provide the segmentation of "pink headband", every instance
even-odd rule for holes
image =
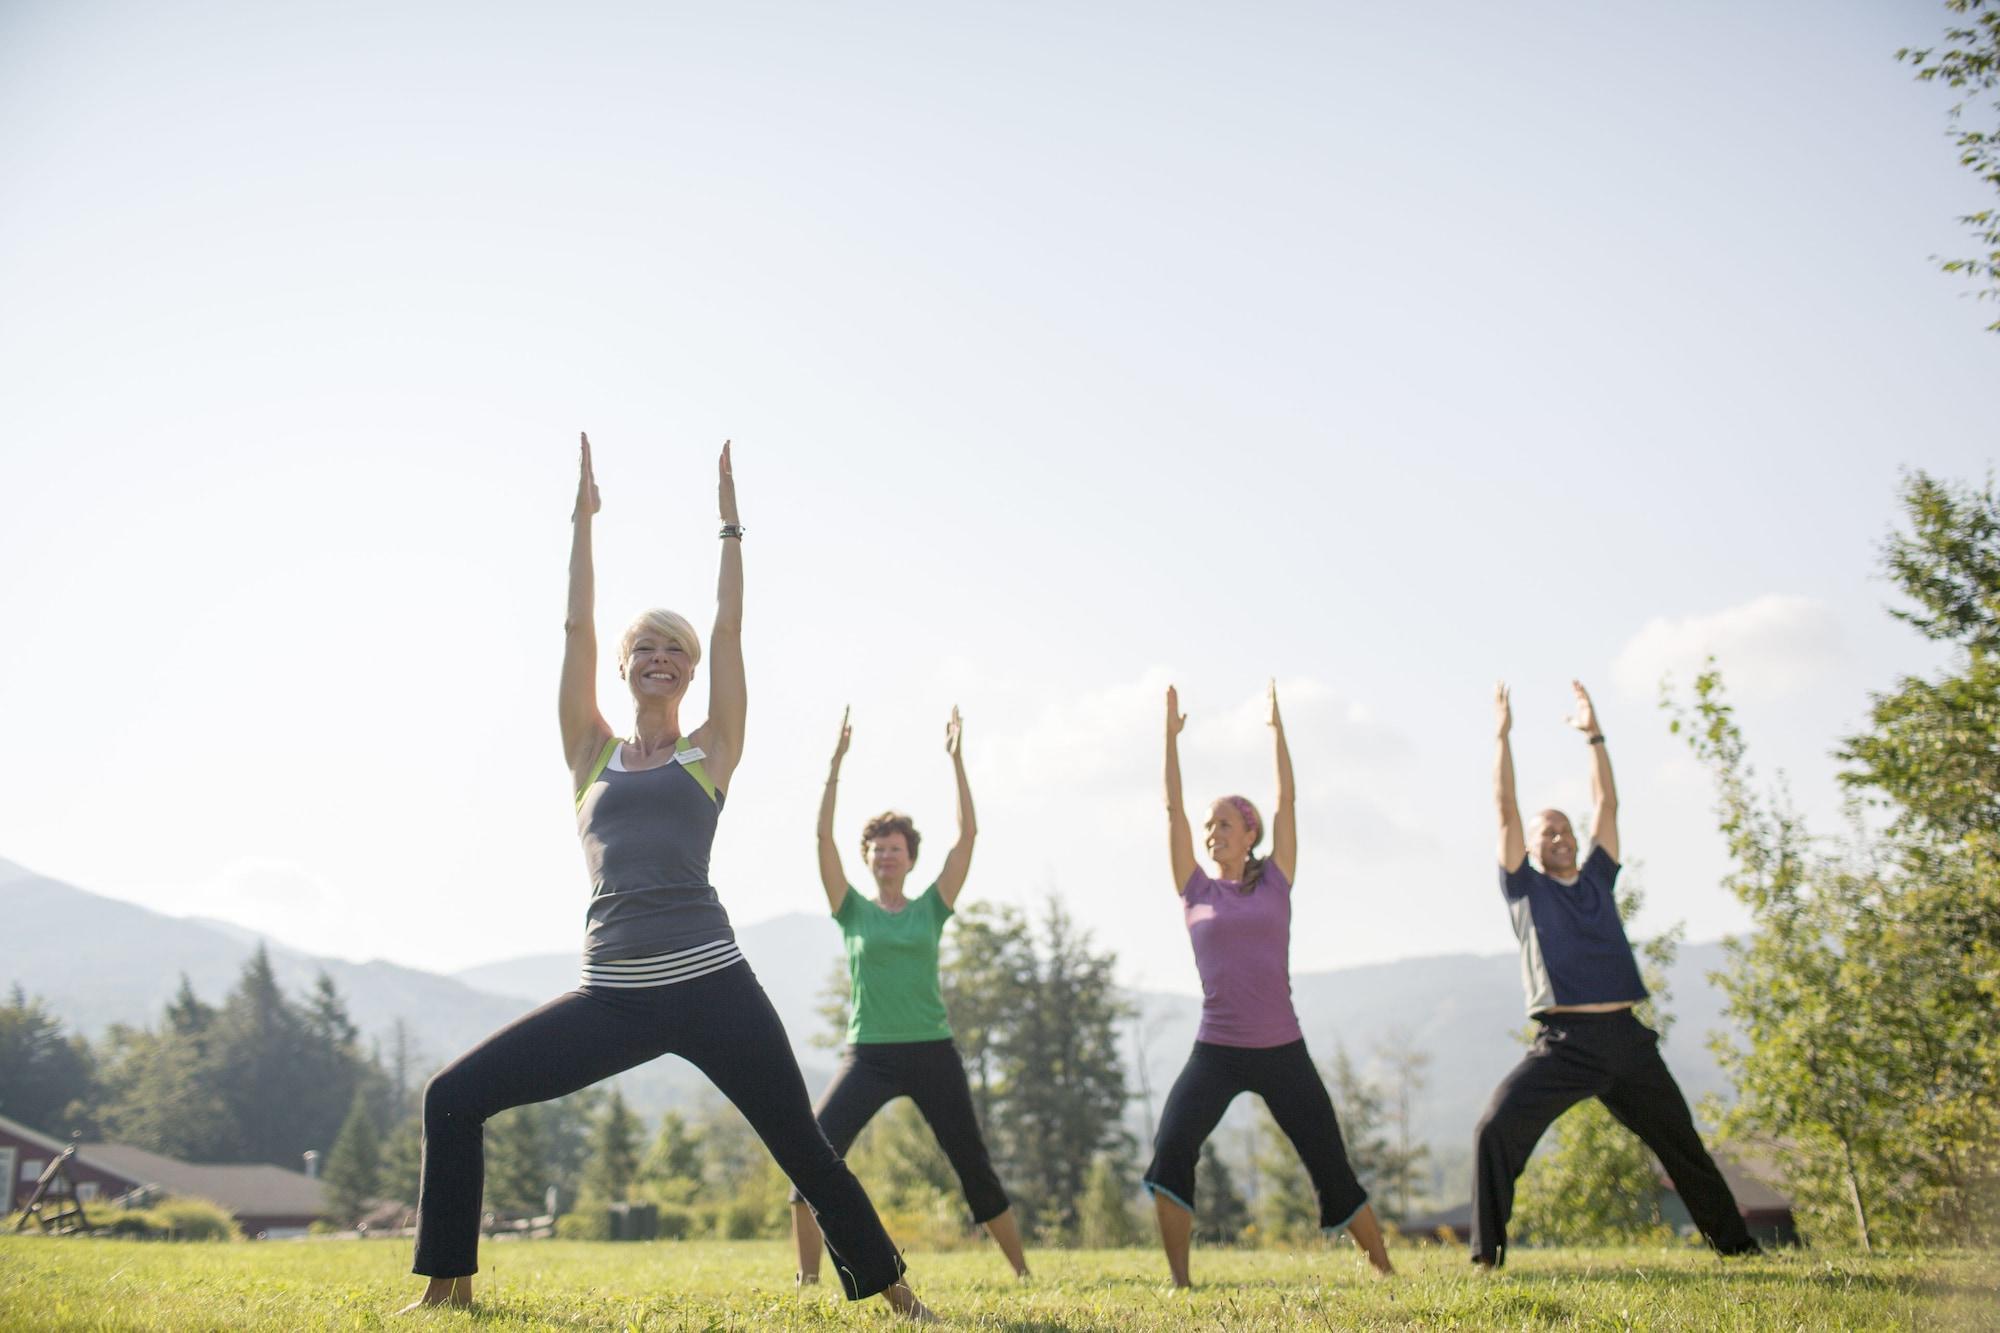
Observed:
[[[1261,839],[1261,821],[1255,809],[1247,799],[1239,796],[1231,796],[1226,798],[1242,817],[1251,837],[1253,849]]]

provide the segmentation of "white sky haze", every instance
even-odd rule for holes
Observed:
[[[1644,927],[1735,928],[1704,781],[1657,709],[1658,681],[1720,655],[1762,772],[1786,769],[1807,811],[1832,818],[1830,745],[1896,677],[1935,659],[1888,616],[1875,562],[1904,466],[1977,480],[1995,455],[1998,339],[1936,264],[1981,196],[1944,137],[1947,98],[1892,59],[1944,26],[1937,3],[1431,4],[115,4],[14,2],[0,22],[0,858],[156,909],[223,916],[319,951],[445,969],[579,944],[586,896],[554,713],[577,431],[591,432],[602,486],[598,594],[607,718],[630,718],[609,651],[629,615],[657,603],[709,624],[715,575],[714,453],[733,436],[746,539],[751,731],[715,852],[714,881],[739,922],[822,908],[811,847],[816,799],[843,705],[855,710],[839,823],[852,874],[861,820],[886,805],[911,810],[940,861],[953,810],[942,724],[959,704],[982,832],[965,901],[1064,898],[1135,982],[1188,991],[1196,982],[1168,873],[1158,771],[1163,688],[1181,686],[1188,795],[1272,797],[1262,684],[1280,681],[1303,794],[1295,969],[1513,944],[1492,880],[1491,682],[1513,682],[1523,803],[1585,806],[1587,754],[1562,724],[1572,675],[1595,687],[1621,785],[1623,842],[1649,893]]]

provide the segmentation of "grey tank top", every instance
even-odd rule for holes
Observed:
[[[699,768],[699,753],[682,737],[676,761],[638,772],[607,767],[620,742],[608,743],[592,779],[579,796],[576,819],[593,892],[586,919],[585,962],[638,958],[734,938],[727,914],[708,878],[709,857],[723,799]]]

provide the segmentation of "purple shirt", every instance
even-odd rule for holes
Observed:
[[[1274,862],[1266,860],[1256,889],[1242,894],[1235,881],[1216,881],[1197,867],[1181,892],[1186,922],[1204,992],[1202,1016],[1196,1040],[1220,1045],[1257,1048],[1281,1046],[1303,1038],[1292,1003],[1289,971],[1290,883]]]

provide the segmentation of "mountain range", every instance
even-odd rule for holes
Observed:
[[[96,1037],[113,1024],[152,1026],[186,975],[199,997],[219,1002],[261,942],[281,983],[292,994],[306,990],[322,970],[333,979],[365,1037],[383,1042],[399,1020],[414,1038],[421,1064],[432,1069],[542,1001],[576,985],[578,959],[575,953],[532,955],[442,974],[381,961],[355,963],[292,949],[229,923],[168,915],[93,893],[0,859],[0,933],[11,945],[0,957],[0,984],[42,999],[70,1030]],[[1365,1071],[1380,1049],[1415,1049],[1430,1055],[1426,1087],[1416,1101],[1413,1130],[1453,1159],[1461,1156],[1484,1100],[1519,1055],[1522,1018],[1518,957],[1511,953],[1417,958],[1294,976],[1294,1001],[1309,1044],[1324,1064],[1341,1045]],[[823,915],[790,914],[737,929],[739,941],[790,1032],[809,1087],[816,1092],[831,1075],[835,1052],[811,1040],[827,1028],[818,1010],[829,975],[843,957],[838,929]],[[1145,1134],[1185,1057],[1199,1020],[1199,997],[1139,991],[1125,1041],[1135,1133]],[[1684,945],[1669,978],[1674,1025],[1666,1054],[1691,1102],[1728,1089],[1704,1038],[1726,1024],[1719,994],[1706,975],[1723,964],[1719,943]],[[685,1063],[667,1059],[620,1077],[619,1085],[636,1110],[649,1117],[698,1097],[706,1082]]]

